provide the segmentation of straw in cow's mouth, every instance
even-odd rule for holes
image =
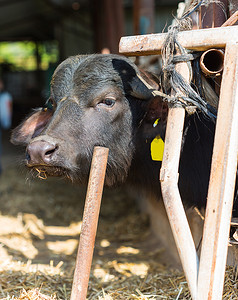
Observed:
[[[49,177],[61,177],[65,176],[68,177],[65,169],[61,167],[49,166],[35,166],[30,168],[35,171],[36,171],[36,177],[38,177],[40,179],[45,180]]]

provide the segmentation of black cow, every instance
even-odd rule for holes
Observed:
[[[40,176],[65,176],[74,181],[87,183],[94,146],[104,146],[110,149],[105,182],[108,187],[126,182],[161,198],[161,193],[159,179],[159,172],[161,165],[161,161],[154,161],[151,157],[151,143],[156,137],[164,139],[166,126],[168,106],[160,97],[154,97],[141,79],[141,77],[155,89],[160,89],[159,79],[155,76],[139,70],[129,59],[116,55],[99,55],[72,56],[58,66],[53,76],[51,84],[51,95],[45,106],[36,110],[21,124],[13,132],[11,141],[15,144],[27,144],[26,155],[26,164],[29,168],[37,171]],[[209,178],[215,123],[199,111],[194,114],[186,116],[179,172],[179,186],[182,199],[187,206],[195,206],[199,208],[205,205]]]

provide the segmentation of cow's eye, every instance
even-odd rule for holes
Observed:
[[[112,107],[115,103],[116,102],[115,99],[111,98],[106,98],[104,99],[98,103],[109,107]]]

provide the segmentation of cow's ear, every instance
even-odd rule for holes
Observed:
[[[149,100],[156,95],[154,95],[154,91],[158,91],[160,86],[159,82],[159,78],[155,75],[137,68],[138,67],[128,59],[123,57],[123,58],[113,57],[112,62],[113,68],[118,72],[122,80],[125,92],[131,95],[136,98],[143,100]]]
[[[132,79],[130,83],[131,89],[132,89],[130,93],[133,96],[142,100],[148,100],[154,97],[154,92],[159,90],[160,85],[159,80],[155,75],[148,72],[142,71],[144,70],[139,70],[136,74]]]
[[[18,126],[13,130],[11,137],[11,142],[16,145],[27,145],[32,138],[39,135],[43,130],[51,118],[53,113],[53,111],[49,109],[45,109],[39,108],[32,113]]]

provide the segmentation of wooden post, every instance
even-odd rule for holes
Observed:
[[[238,136],[238,43],[232,42],[227,44],[225,54],[224,69],[218,111],[216,130],[209,187],[204,229],[200,264],[198,282],[198,293],[197,300],[202,300],[206,299],[213,300],[217,300],[222,299],[223,284],[225,272],[228,245],[230,222],[231,217],[237,164]]]
[[[89,279],[94,247],[101,201],[102,194],[106,169],[107,161],[109,149],[102,147],[95,147],[92,162],[85,204],[82,227],[79,244],[74,275],[71,297],[71,300],[86,300]]]

